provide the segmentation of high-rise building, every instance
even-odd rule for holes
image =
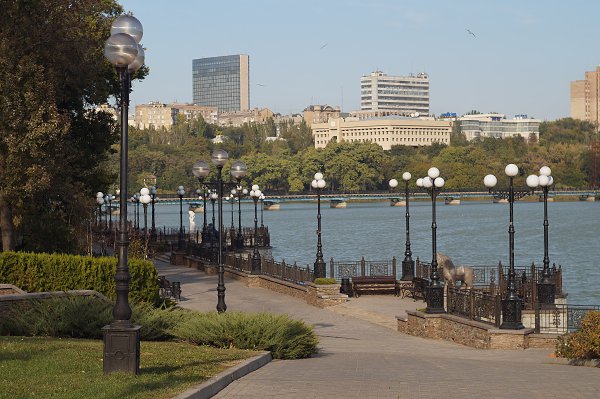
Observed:
[[[593,71],[585,71],[585,80],[572,81],[570,85],[570,103],[571,117],[577,119],[590,122],[598,126],[600,121],[600,65]]]
[[[193,96],[193,103],[197,105],[217,107],[219,113],[225,112],[246,111],[250,109],[249,98],[249,55],[231,55],[197,59],[192,60]]]
[[[388,116],[392,115],[409,116],[424,116],[429,115],[429,76],[425,73],[419,73],[415,76],[389,76],[380,71],[376,71],[368,75],[361,76],[361,111],[369,111],[376,112],[375,116]]]

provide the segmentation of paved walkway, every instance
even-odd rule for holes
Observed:
[[[526,350],[479,350],[443,341],[429,340],[402,334],[395,330],[395,315],[404,313],[406,309],[423,308],[423,302],[389,296],[364,296],[353,298],[346,304],[327,309],[315,308],[298,299],[260,288],[249,288],[239,281],[226,279],[226,303],[229,310],[252,312],[265,311],[287,314],[313,325],[320,341],[318,354],[308,359],[296,360],[275,360],[231,384],[219,393],[216,398],[477,398],[597,398],[600,390],[600,369],[556,364],[550,356],[551,350],[530,349]],[[181,282],[183,298],[180,306],[202,311],[215,311],[217,278],[192,269],[173,266],[157,261],[158,272]]]

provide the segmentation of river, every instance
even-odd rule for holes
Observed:
[[[562,265],[564,290],[568,293],[568,302],[575,304],[600,304],[600,202],[576,202],[548,202],[550,264]],[[346,209],[330,209],[328,201],[321,201],[323,256],[327,262],[331,256],[336,260],[359,260],[363,256],[368,260],[387,260],[396,255],[399,271],[405,248],[405,207],[391,207],[387,201],[367,202],[349,202]],[[459,205],[446,205],[438,200],[437,206],[437,250],[449,256],[456,265],[497,265],[499,260],[508,266],[509,247],[508,240],[508,204],[494,204],[490,202],[464,201]],[[263,211],[264,224],[270,228],[273,258],[300,265],[314,264],[316,255],[316,202],[282,202],[280,211]],[[517,201],[514,205],[515,249],[515,266],[543,265],[543,203]],[[429,263],[432,257],[431,238],[431,201],[411,201],[410,206],[410,233],[413,258],[419,257]],[[179,227],[179,205],[156,205],[156,226]],[[242,225],[253,226],[254,208],[252,203],[245,201],[242,205]],[[231,205],[224,204],[224,225],[231,226]],[[195,223],[202,228],[202,213],[197,213]],[[184,227],[188,228],[187,206],[184,206]],[[237,206],[233,219],[237,227]],[[210,223],[211,209],[209,204],[207,216]]]

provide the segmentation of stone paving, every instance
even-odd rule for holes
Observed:
[[[276,360],[232,383],[218,394],[216,398],[449,398],[598,398],[600,389],[600,369],[557,364],[551,356],[551,350],[541,349],[513,350],[479,350],[443,341],[429,340],[402,334],[395,330],[395,316],[403,314],[405,310],[426,307],[423,302],[382,295],[363,296],[351,299],[348,303],[327,309],[315,308],[298,299],[275,293],[265,289],[247,287],[241,282],[226,278],[226,303],[229,311],[259,312],[264,311],[287,314],[313,325],[320,341],[318,354],[308,359],[296,360]],[[157,260],[158,273],[182,284],[182,307],[203,311],[215,310],[217,299],[217,278],[192,269],[173,266]]]

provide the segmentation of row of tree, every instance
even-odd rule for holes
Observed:
[[[266,140],[275,129],[265,125],[247,124],[239,128],[220,129],[214,126],[204,129],[202,134],[182,134],[181,131],[194,132],[184,120],[174,131],[134,130],[130,147],[131,187],[142,187],[145,176],[155,175],[162,192],[173,192],[180,184],[192,191],[200,185],[191,174],[191,167],[196,160],[209,160],[213,148],[225,148],[233,159],[241,159],[248,164],[247,181],[261,186],[267,193],[297,193],[310,190],[310,183],[315,172],[323,171],[330,190],[344,192],[386,190],[389,179],[399,177],[403,171],[409,171],[416,177],[425,176],[428,168],[434,165],[439,168],[449,190],[483,189],[482,179],[488,172],[502,177],[505,164],[515,163],[529,174],[536,173],[543,164],[551,167],[557,188],[584,188],[590,185],[592,166],[589,144],[597,135],[594,125],[568,118],[541,124],[539,142],[517,137],[505,139],[486,138],[468,143],[458,128],[453,132],[451,146],[439,144],[418,148],[396,145],[386,152],[378,144],[351,142],[330,143],[325,149],[315,149],[308,126],[286,123],[279,127],[281,140]],[[180,137],[179,145],[156,142],[155,137],[165,134]],[[210,140],[217,133],[227,138],[222,144],[213,144]]]

